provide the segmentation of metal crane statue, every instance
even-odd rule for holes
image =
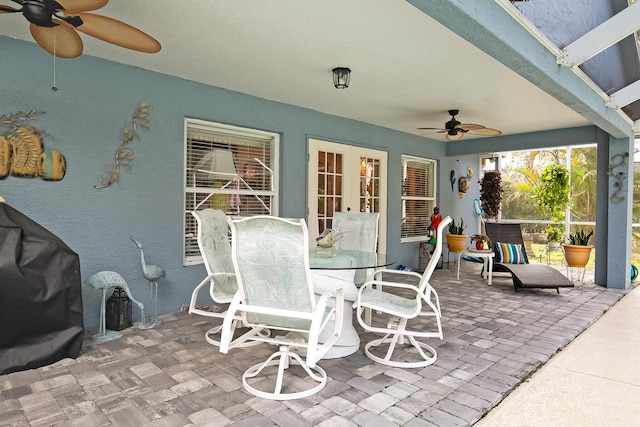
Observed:
[[[139,329],[148,329],[155,328],[161,325],[161,320],[158,319],[157,310],[157,296],[158,280],[162,278],[166,277],[166,272],[160,265],[147,265],[144,256],[143,245],[137,241],[130,235],[128,239],[132,240],[139,250],[141,257],[141,263],[143,275],[150,283],[151,288],[150,293],[150,311],[153,306],[153,316],[149,315],[147,319],[143,318],[139,325]]]
[[[118,273],[111,271],[99,271],[84,282],[89,286],[95,289],[101,289],[103,294],[101,304],[99,332],[91,337],[95,341],[109,341],[121,337],[122,333],[106,329],[106,292],[108,288],[118,287],[122,288],[130,299],[141,309],[141,319],[145,319],[144,305],[138,301],[133,297],[127,284],[123,277]]]

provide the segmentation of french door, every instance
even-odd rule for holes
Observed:
[[[325,228],[331,228],[334,212],[380,212],[378,247],[383,253],[386,247],[387,173],[387,152],[314,139],[309,139],[308,193],[309,197],[308,203],[309,209],[308,215],[309,233],[311,239],[315,239]]]

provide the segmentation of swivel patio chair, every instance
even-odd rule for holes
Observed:
[[[358,290],[355,284],[362,284],[373,274],[373,270],[351,269],[353,270],[312,270],[312,279],[316,293],[323,293],[337,285],[342,286],[344,294],[344,308],[343,331],[338,341],[328,357],[343,357],[353,353],[359,349],[360,339],[357,332],[353,326],[353,311],[351,306],[356,299]],[[336,248],[346,250],[355,250],[371,252],[376,252],[377,248],[379,213],[341,212],[334,213],[332,227],[346,232],[345,237],[335,243]],[[322,335],[321,342],[326,338]]]
[[[346,232],[345,236],[335,244],[338,249],[353,250],[372,252],[376,252],[378,240],[379,213],[345,212],[336,212],[333,219],[332,228],[341,230]],[[354,279],[356,284],[361,284],[370,278],[373,273],[372,269],[368,270],[356,270]]]
[[[384,365],[407,368],[429,366],[437,360],[437,353],[434,348],[418,339],[423,338],[443,338],[440,303],[436,292],[429,282],[442,252],[442,238],[438,238],[432,255],[422,275],[415,272],[383,269],[375,271],[373,280],[367,282],[359,289],[358,298],[354,304],[358,321],[365,331],[385,334],[382,338],[371,341],[365,345],[365,354],[371,359]],[[437,228],[437,236],[443,236],[443,230],[451,221],[451,217],[445,217]],[[371,324],[364,317],[368,310],[375,312]],[[418,285],[402,282],[408,279],[419,280]],[[387,280],[387,275],[391,275],[399,280]]]
[[[197,225],[197,240],[207,273],[206,277],[198,284],[192,292],[189,308],[189,313],[208,317],[221,319],[221,323],[205,332],[205,339],[210,345],[219,346],[219,335],[222,328],[222,321],[226,314],[226,310],[219,310],[220,307],[224,307],[230,303],[238,289],[231,254],[231,246],[228,233],[229,229],[226,220],[226,215],[223,211],[214,209],[205,209],[191,212],[196,219]],[[208,287],[210,299],[216,306],[209,310],[202,308],[197,304],[200,291]],[[233,324],[233,328],[241,326],[241,318],[239,316]]]
[[[238,220],[228,219],[232,234],[232,257],[237,276],[238,291],[234,297],[223,324],[220,351],[225,353],[245,342],[264,342],[279,346],[279,350],[262,362],[247,369],[242,376],[243,387],[250,393],[266,399],[285,400],[306,397],[319,392],[326,384],[327,374],[317,363],[337,340],[342,326],[343,295],[341,287],[336,286],[332,292],[321,295],[316,302],[310,275],[308,231],[304,220],[295,221],[269,216],[257,216]],[[241,316],[245,324],[253,329],[233,341],[233,324],[236,316]],[[332,326],[329,340],[319,344],[319,334],[324,328]],[[264,328],[271,330],[271,335],[267,337],[258,333]],[[337,298],[335,307],[329,307],[328,302],[331,297]],[[295,368],[294,373],[289,369],[290,365],[299,365],[303,370]],[[303,372],[304,379],[295,375],[295,371]],[[335,322],[329,322],[329,318],[335,314]]]

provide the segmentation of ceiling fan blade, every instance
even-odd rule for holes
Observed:
[[[5,5],[0,5],[0,13],[10,13],[21,12],[21,10],[13,8],[13,7]]]
[[[502,131],[495,129],[483,127],[484,128],[472,130],[468,130],[468,133],[473,135],[488,136],[497,136],[502,134]]]
[[[416,128],[419,130],[433,130],[440,131],[444,132],[448,130],[441,128],[425,127]]]
[[[72,26],[60,20],[54,19],[53,22],[60,25],[52,27],[43,27],[30,23],[30,31],[32,36],[39,46],[51,54],[61,58],[73,58],[81,55],[83,50],[83,44],[80,37]]]
[[[57,0],[59,4],[65,8],[64,13],[68,15],[88,11],[95,10],[99,9],[103,7],[107,4],[109,0]]]
[[[468,131],[473,130],[481,129],[485,128],[485,126],[478,124],[466,123],[462,123],[456,126],[456,128],[458,128],[463,129]]]
[[[450,141],[453,141],[461,139],[464,136],[465,132],[458,132],[454,135],[451,135],[448,131],[445,135],[445,138]]]
[[[123,22],[100,15],[88,13],[79,13],[78,16],[85,22],[77,28],[77,30],[96,38],[115,45],[129,49],[147,53],[155,53],[160,51],[161,47],[160,43],[152,37],[140,30]]]

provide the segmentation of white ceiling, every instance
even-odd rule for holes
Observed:
[[[81,34],[87,54],[256,96],[419,135],[418,127],[441,127],[449,119],[447,109],[461,109],[458,119],[464,123],[478,123],[510,134],[582,126],[592,124],[579,115],[403,0],[185,0],[180,2],[165,0],[113,1],[94,12],[126,22],[154,36],[163,46],[158,54],[146,54],[117,47]],[[21,14],[1,15],[0,34],[31,41],[27,22]],[[349,89],[339,90],[333,87],[331,69],[338,65],[353,69]],[[445,139],[439,134],[430,134],[434,139]]]

